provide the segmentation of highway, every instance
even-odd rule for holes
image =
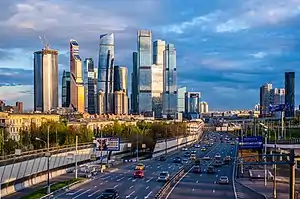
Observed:
[[[202,173],[198,174],[192,173],[192,170],[186,174],[170,192],[165,199],[197,199],[201,196],[201,199],[216,199],[220,198],[225,199],[232,199],[236,198],[236,192],[235,188],[233,184],[233,174],[234,166],[233,162],[229,165],[224,165],[220,167],[216,167],[216,174],[206,174],[206,167],[211,164],[212,161],[202,161]],[[230,156],[234,158],[236,154],[237,145],[231,145],[225,142],[224,143],[218,142],[215,147],[207,154],[211,158],[215,157],[216,153],[220,153],[223,159],[226,156]],[[226,185],[222,184],[223,185],[218,184],[219,176],[227,176],[229,179],[229,184]],[[221,137],[219,133],[217,137]]]
[[[162,182],[157,182],[157,179],[161,171],[168,171],[172,175],[176,173],[179,169],[183,167],[183,164],[176,164],[172,162],[175,157],[184,157],[184,151],[181,151],[176,154],[169,156],[166,161],[150,160],[143,162],[146,166],[145,171],[145,177],[142,179],[134,179],[133,175],[135,164],[130,164],[122,166],[115,172],[102,175],[91,180],[91,181],[76,188],[55,198],[64,199],[87,199],[85,198],[95,199],[99,198],[102,190],[109,188],[114,188],[119,191],[120,198],[135,199],[141,199],[154,198],[155,195],[164,183]],[[202,152],[199,147],[197,150],[197,156],[203,156],[205,152]]]

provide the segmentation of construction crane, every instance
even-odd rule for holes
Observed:
[[[41,42],[44,47],[44,49],[49,49],[50,47],[50,46],[45,35],[43,37],[39,36],[39,38]]]

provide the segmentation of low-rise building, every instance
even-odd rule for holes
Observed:
[[[28,130],[32,125],[34,125],[38,127],[41,126],[42,123],[50,120],[54,121],[58,121],[60,120],[60,116],[56,114],[52,114],[32,113],[34,114],[28,113],[12,113],[0,112],[0,128],[7,132],[9,137],[13,139],[18,141],[20,138],[19,132],[24,129],[24,130]]]

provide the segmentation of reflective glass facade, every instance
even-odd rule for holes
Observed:
[[[183,88],[178,88],[177,95],[177,111],[180,113],[184,113],[185,111],[185,94],[187,90],[186,87],[181,87]]]
[[[46,46],[42,51],[38,51],[34,53],[34,110],[37,111],[46,112],[52,109],[56,109],[58,106],[58,51],[50,49]]]
[[[199,114],[200,113],[199,106],[200,108],[200,103],[201,93],[199,92],[186,92],[185,95],[185,112],[186,114],[197,113]]]
[[[295,113],[295,72],[286,72],[285,75],[285,102],[287,106],[287,110],[285,112],[285,116],[288,117],[294,117]]]
[[[83,69],[83,80],[84,84],[85,102],[85,110],[90,114],[95,114],[96,108],[95,91],[96,83],[94,66],[94,62],[92,58],[87,58],[84,60]]]
[[[98,82],[97,86],[98,94],[101,90],[103,93],[103,112],[106,113],[113,113],[113,84],[113,80],[114,52],[114,36],[113,32],[108,34],[100,35],[99,59],[98,66]]]
[[[152,103],[152,85],[151,87],[152,81],[151,67],[152,65],[152,35],[151,31],[147,30],[139,30],[138,33],[138,64],[139,72],[138,76],[139,82],[138,81],[139,86],[138,103],[139,109],[139,113],[149,116],[153,116]]]
[[[139,89],[138,82],[138,54],[137,52],[133,52],[133,58],[132,56],[133,62],[133,71],[131,75],[131,81],[132,79],[131,86],[131,112],[133,113],[137,113],[139,112],[138,107],[138,93]]]
[[[164,82],[163,86],[164,90],[163,99],[163,114],[165,115],[169,115],[174,116],[177,111],[177,81],[176,60],[176,50],[173,44],[167,44],[166,49],[164,53],[164,70],[163,68],[164,74]]]
[[[62,85],[62,107],[69,107],[70,103],[70,72],[64,71],[63,70]]]

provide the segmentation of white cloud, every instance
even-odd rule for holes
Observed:
[[[217,58],[206,58],[208,59],[204,59],[200,60],[200,64],[205,67],[208,68],[215,70],[224,70],[235,69],[239,67],[240,65],[240,63],[235,61],[219,59]]]
[[[266,52],[256,52],[258,53],[250,54],[250,56],[252,56],[257,59],[262,59],[268,55]]]
[[[243,0],[243,4],[234,8],[230,10],[221,11],[217,10],[205,15],[198,16],[191,19],[178,24],[174,24],[163,29],[164,32],[172,32],[180,34],[184,33],[188,29],[197,27],[198,29],[205,30],[209,30],[220,33],[225,32],[237,32],[243,30],[249,29],[253,27],[276,24],[292,18],[298,16],[300,13],[300,0],[263,0],[265,1],[257,0]]]

